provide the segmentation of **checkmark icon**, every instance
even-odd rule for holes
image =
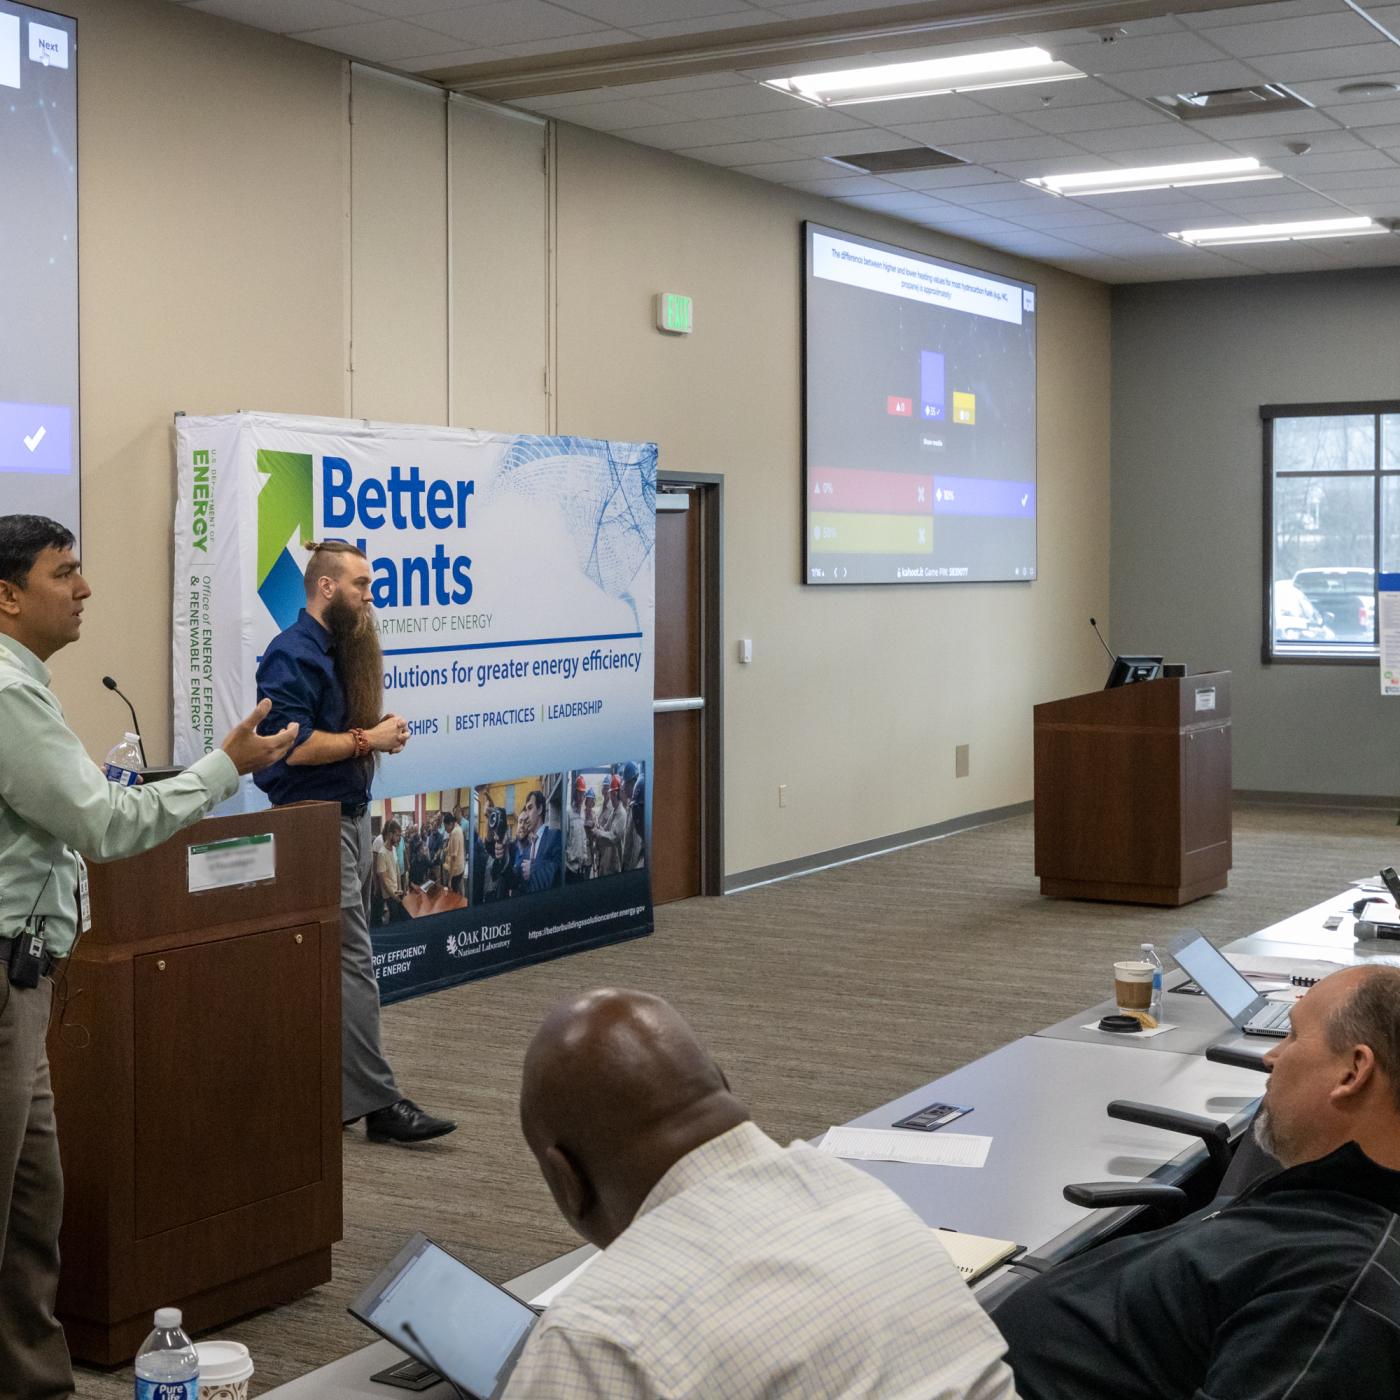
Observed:
[[[23,440],[27,448],[31,453],[35,451],[46,435],[46,428],[42,425],[37,428],[33,434],[24,436]]]

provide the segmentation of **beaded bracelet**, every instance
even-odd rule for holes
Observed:
[[[363,728],[353,727],[348,731],[355,745],[354,758],[361,759],[365,757],[370,753],[370,743]]]

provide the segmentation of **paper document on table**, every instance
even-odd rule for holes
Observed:
[[[586,1269],[599,1257],[598,1252],[590,1255],[562,1278],[528,1301],[534,1306],[546,1307],[561,1293]]]
[[[975,1168],[985,1164],[992,1139],[986,1136],[940,1132],[926,1133],[887,1129],[831,1127],[818,1145],[819,1150],[845,1159],[886,1161]]]

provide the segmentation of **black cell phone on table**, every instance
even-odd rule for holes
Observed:
[[[1400,876],[1393,867],[1386,867],[1379,872],[1382,880],[1395,903],[1400,907]]]
[[[942,1103],[934,1103],[892,1124],[892,1128],[929,1132],[934,1131],[973,1111],[971,1107]]]

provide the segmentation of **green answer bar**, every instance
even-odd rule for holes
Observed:
[[[897,554],[902,555],[933,554],[932,516],[860,513],[813,512],[809,516],[809,553],[838,553]]]

